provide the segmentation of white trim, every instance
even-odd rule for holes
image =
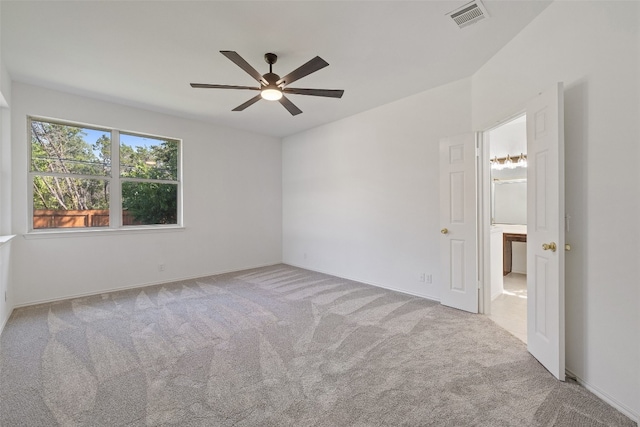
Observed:
[[[17,236],[15,235],[7,235],[3,236],[0,236],[0,246],[1,246],[9,242],[14,238]]]
[[[32,136],[32,130],[31,126],[33,118],[27,115],[25,123],[27,140],[25,142],[27,149],[27,155],[25,159],[27,176],[26,174],[26,191],[25,193],[27,210],[26,213],[26,218],[27,230],[29,231],[33,230],[33,222],[34,200],[33,202],[34,193],[33,189],[34,185],[34,178],[31,171],[32,149],[33,145],[31,140]]]
[[[123,220],[122,207],[122,185],[120,173],[121,173],[120,142],[120,131],[116,129],[111,129],[111,142],[110,149],[111,161],[110,174],[112,179],[109,182],[109,199],[108,203],[109,213],[109,228],[118,228],[122,227]],[[114,165],[113,159],[117,159],[117,170],[114,171],[113,163]],[[116,179],[113,178],[117,175]]]
[[[208,277],[260,268],[282,264],[279,262],[274,263],[269,263],[246,267],[203,274],[154,282],[149,282],[141,284],[136,284],[97,291],[83,293],[73,294],[65,296],[34,301],[13,306],[13,309],[28,307],[36,305],[44,304],[91,296],[100,295],[127,290],[150,287],[172,283],[202,278],[203,279]]]
[[[32,231],[21,236],[26,240],[34,239],[56,238],[65,237],[90,237],[110,235],[123,235],[140,234],[162,232],[181,232],[186,230],[186,227],[174,225],[149,225],[145,226],[125,226],[118,228],[78,228],[56,229],[46,229],[46,231]]]
[[[516,112],[508,115],[501,116],[502,118],[493,122],[492,122],[480,127],[483,129],[482,132],[489,132],[506,124],[520,117],[521,116],[526,115],[526,109],[522,108]]]
[[[0,335],[2,334],[12,314],[15,307],[7,306],[7,317],[6,315],[5,319],[2,319],[2,323],[0,325]]]
[[[489,151],[489,140],[487,131],[476,132],[476,138],[478,146],[476,187],[477,186],[476,200],[477,210],[477,229],[478,233],[477,250],[478,278],[479,285],[478,298],[479,305],[478,310],[478,314],[491,315],[491,279],[490,272],[491,268],[490,237],[490,220],[491,216],[490,207],[490,169],[487,167],[486,160],[490,158]]]
[[[326,271],[314,269],[308,267],[285,262],[283,264],[307,270],[328,275],[336,277],[341,279],[348,280],[361,283],[396,292],[408,295],[430,300],[435,302],[440,303],[440,298],[423,294],[420,294],[398,289],[377,283],[371,282],[356,278],[341,276]]]
[[[576,378],[576,382],[605,402],[638,424],[640,424],[640,414],[634,412],[632,409],[621,403],[607,393],[589,383],[570,370],[565,368],[566,373],[571,376]]]
[[[6,310],[4,319],[0,319],[0,335],[2,332],[13,312],[12,299],[10,298],[3,300],[0,304],[4,304],[4,309]],[[13,235],[0,236],[0,247],[7,245],[11,242],[16,235],[12,234]],[[9,290],[11,286],[11,282],[10,269],[9,272],[9,280],[6,285],[7,285],[4,291],[4,295],[0,295],[0,298],[6,298],[7,294],[11,295]],[[5,268],[11,268],[11,264]],[[6,249],[2,249],[9,251],[10,247]]]
[[[479,265],[479,271],[483,271],[480,277],[481,283],[479,313],[487,315],[491,314],[491,289],[490,266],[491,259],[490,250],[491,205],[491,193],[490,170],[487,166],[490,159],[490,146],[489,133],[494,130],[519,118],[526,115],[526,110],[522,109],[486,126],[480,133],[480,147],[478,160],[479,164],[477,178],[480,182],[478,184],[478,204],[483,207],[478,209],[478,223],[479,237],[482,236],[482,242],[478,241],[478,248],[477,261]]]
[[[95,130],[102,130],[106,132],[111,132],[112,129],[118,129],[120,133],[128,135],[146,137],[150,137],[156,139],[177,140],[182,142],[182,138],[156,134],[155,133],[135,131],[125,129],[115,126],[101,125],[90,123],[73,120],[62,119],[48,116],[36,115],[27,115],[27,118],[68,126],[91,128]],[[30,134],[30,129],[27,125],[28,133],[26,134]]]

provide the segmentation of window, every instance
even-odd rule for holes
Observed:
[[[180,141],[178,140],[68,123],[29,118],[30,136],[30,180],[32,208],[32,229],[122,228],[151,225],[180,225]]]

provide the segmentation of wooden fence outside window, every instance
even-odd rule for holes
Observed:
[[[45,210],[35,209],[33,215],[33,229],[52,228],[77,228],[100,227],[109,227],[109,210]],[[123,225],[141,225],[141,223],[136,221],[133,215],[127,211],[123,211]]]

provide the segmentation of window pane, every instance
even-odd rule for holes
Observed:
[[[178,167],[178,141],[159,139],[127,134],[120,134],[120,160],[121,162],[120,173],[122,177],[153,179],[170,180],[177,181],[178,177],[177,167]]]
[[[166,184],[151,182],[122,182],[123,225],[177,224],[177,184]]]
[[[33,229],[52,228],[70,228],[109,227],[109,212],[108,208],[109,194],[108,182],[104,180],[96,180],[68,178],[35,176],[33,183]]]
[[[111,161],[110,148],[110,132],[101,130],[31,120],[31,170],[41,172],[108,176],[110,172]]]

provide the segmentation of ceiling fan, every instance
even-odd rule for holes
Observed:
[[[269,72],[262,75],[234,51],[219,51],[261,84],[259,87],[227,85],[191,83],[191,87],[198,88],[233,89],[261,91],[260,93],[246,102],[233,109],[232,111],[242,111],[262,99],[273,101],[278,101],[294,116],[303,112],[283,94],[294,94],[338,98],[342,97],[345,90],[292,88],[286,87],[291,83],[304,77],[329,65],[326,61],[317,56],[282,78],[278,75],[272,72],[272,66],[277,62],[277,55],[273,53],[265,53],[264,58],[269,65]]]

